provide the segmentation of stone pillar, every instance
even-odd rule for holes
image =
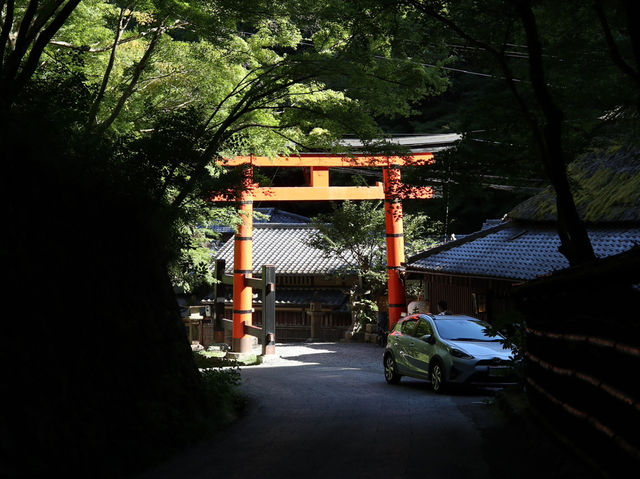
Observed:
[[[223,282],[223,278],[225,271],[225,261],[218,259],[215,263],[215,277],[217,282],[214,286],[214,303],[211,307],[212,309],[212,317],[214,336],[214,343],[226,343],[225,330],[223,322],[225,310],[225,299],[226,295],[225,286]]]
[[[306,312],[310,317],[311,333],[311,337],[307,340],[308,342],[315,341],[319,340],[321,336],[320,330],[321,326],[321,321],[322,313],[321,311],[322,303],[313,300],[310,304],[310,309]]]

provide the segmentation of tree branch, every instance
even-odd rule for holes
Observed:
[[[511,0],[520,14],[529,49],[529,66],[531,82],[537,102],[540,106],[546,121],[544,128],[543,143],[539,144],[542,149],[542,159],[547,173],[556,193],[556,202],[558,218],[558,232],[561,242],[559,250],[568,260],[572,266],[595,259],[595,254],[586,230],[579,216],[569,185],[565,163],[562,135],[562,123],[563,115],[553,99],[545,81],[541,45],[535,17],[530,4],[527,0]]]
[[[118,24],[108,63],[104,73],[100,88],[91,105],[87,120],[86,129],[89,129],[97,124],[97,115],[109,82],[111,73],[114,66],[117,53],[117,49],[122,35],[128,24],[132,16],[130,13],[125,22],[125,13],[129,7],[122,7],[119,14]]]
[[[462,29],[454,22],[433,9],[414,0],[409,0],[409,3],[422,12],[436,19],[450,28],[459,36],[491,54],[497,62],[505,77],[506,82],[516,102],[521,110],[535,137],[538,142],[543,142],[543,136],[539,126],[534,116],[528,107],[526,102],[520,94],[516,85],[516,80],[512,73],[504,55],[499,51],[489,44],[481,41],[470,35]]]
[[[60,47],[88,53],[103,53],[112,49],[113,47],[113,43],[102,47],[98,47],[89,45],[75,45],[68,42],[57,40],[52,40],[50,44]],[[141,33],[119,40],[118,46],[144,38],[150,34],[158,30],[158,26]],[[177,22],[173,25],[165,28],[165,31],[170,31],[177,28],[181,28],[189,24],[186,22]],[[130,10],[133,7],[129,7]]]
[[[16,42],[15,51],[18,56],[22,56],[27,49],[31,39],[29,34],[31,29],[31,23],[37,10],[38,5],[38,1],[31,0],[27,7],[19,25],[16,37]]]
[[[223,106],[228,100],[237,95],[245,89],[250,87],[253,82],[257,81],[255,78],[249,82],[243,85],[246,79],[253,73],[259,69],[253,69],[248,72],[245,75],[232,90],[232,91],[225,96],[218,104],[203,126],[202,133],[210,126],[212,121],[222,108]]]
[[[278,130],[290,128],[298,126],[294,124],[276,125],[269,125],[258,123],[242,123],[239,127],[229,130],[229,137],[239,132],[248,128],[262,128],[272,130]]]
[[[601,25],[610,56],[613,62],[622,72],[628,76],[640,87],[640,73],[625,61],[613,37],[611,29],[602,4],[602,0],[594,0],[594,9]]]
[[[4,71],[3,76],[8,79],[14,79],[17,75],[21,62],[28,49],[28,43],[25,38],[27,28],[34,14],[37,7],[37,0],[33,0],[28,4],[21,21],[18,27],[18,31],[15,35],[14,45],[12,51],[8,53],[6,61],[4,65]],[[15,15],[14,2],[10,2],[13,10],[12,14]],[[7,32],[8,37],[11,35],[12,24]]]
[[[18,53],[15,74],[17,74],[21,58],[25,55],[31,44],[35,45],[42,34],[47,31],[46,25],[53,17],[55,22],[56,12],[66,0],[51,0],[47,3],[38,11],[38,0],[31,0],[21,21],[16,41],[16,50]],[[43,49],[66,20],[68,14],[47,40],[42,48]],[[34,63],[38,63],[39,54]],[[79,0],[69,13],[77,6]],[[70,5],[68,3],[61,12]],[[33,18],[37,12],[37,17]]]
[[[136,66],[130,81],[120,97],[110,116],[103,122],[98,124],[96,127],[97,133],[104,133],[113,123],[119,115],[127,101],[135,91],[135,87],[148,63],[158,43],[159,39],[164,32],[161,21],[161,26],[155,32],[143,56]]]
[[[278,135],[290,142],[298,146],[303,149],[309,150],[310,146],[304,144],[285,135],[281,132],[277,130],[272,131]]]
[[[33,26],[28,31],[24,37],[30,38],[28,44],[32,44],[21,71],[18,71],[26,50],[20,54],[16,47],[14,62],[9,73],[11,76],[15,76],[11,90],[8,94],[8,104],[12,103],[15,97],[35,71],[38,66],[42,53],[53,36],[64,24],[80,2],[82,0],[69,0],[56,14],[55,12],[65,0],[60,0],[57,2],[52,2],[49,9],[43,10],[36,19]],[[51,20],[45,28],[44,26],[48,20]],[[46,12],[50,12],[50,16],[46,16]]]
[[[6,5],[6,12],[0,32],[0,80],[4,75],[4,57],[6,46],[9,40],[10,33],[13,27],[14,17],[14,0],[7,0]],[[4,5],[0,8],[0,12],[1,12]]]

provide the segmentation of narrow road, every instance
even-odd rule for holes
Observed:
[[[314,343],[277,346],[278,358],[262,365],[242,368],[243,389],[250,399],[249,413],[216,438],[143,475],[139,479],[186,478],[236,478],[241,479],[350,477],[355,478],[380,478],[477,479],[505,477],[527,477],[534,472],[522,463],[517,470],[498,468],[490,461],[501,455],[491,453],[493,445],[488,442],[486,431],[490,431],[495,441],[497,416],[491,402],[491,391],[460,391],[444,396],[430,392],[429,383],[405,378],[396,386],[387,385],[383,376],[381,347],[372,344],[350,343]],[[516,438],[504,438],[506,444]]]

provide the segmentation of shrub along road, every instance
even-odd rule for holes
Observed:
[[[161,478],[210,477],[247,479],[348,477],[353,478],[459,478],[480,479],[544,477],[581,478],[599,477],[581,466],[561,445],[549,441],[526,422],[506,420],[492,403],[494,395],[491,391],[455,391],[444,396],[430,392],[429,383],[404,377],[398,386],[387,385],[383,376],[381,347],[372,344],[352,343],[314,343],[302,345],[277,345],[277,357],[264,364],[242,368],[243,389],[249,400],[248,413],[218,436],[142,475],[140,479]]]

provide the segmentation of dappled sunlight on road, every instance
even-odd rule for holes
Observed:
[[[369,343],[328,343],[282,343],[276,345],[276,354],[264,357],[264,362],[256,367],[264,368],[306,366],[327,367],[343,370],[357,370],[377,368],[382,368],[382,356],[383,348]]]

